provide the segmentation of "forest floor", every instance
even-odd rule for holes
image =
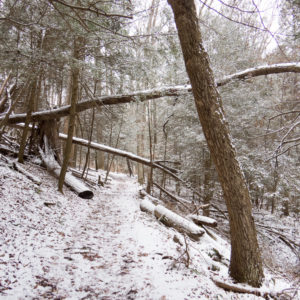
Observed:
[[[187,299],[264,299],[257,296],[227,292],[215,285],[211,278],[215,276],[222,280],[228,280],[228,267],[230,252],[230,244],[218,237],[216,241],[206,234],[197,242],[185,239],[174,230],[163,226],[152,216],[140,211],[139,187],[135,179],[123,174],[111,174],[109,184],[95,189],[93,199],[89,200],[81,199],[65,187],[63,195],[57,192],[57,181],[42,168],[32,164],[26,164],[26,169],[42,179],[42,184],[38,186],[21,174],[1,163],[0,171],[0,299],[142,299],[176,300]],[[294,283],[266,273],[265,285],[259,290],[276,293],[285,289],[293,288]],[[220,253],[223,259],[216,259],[216,253]],[[180,240],[182,245],[174,240],[174,235]],[[188,248],[189,258],[185,249]]]

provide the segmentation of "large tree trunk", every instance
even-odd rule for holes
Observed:
[[[192,90],[199,117],[211,154],[213,160],[215,164],[223,191],[229,215],[231,239],[231,251],[230,272],[231,276],[239,282],[245,282],[254,286],[260,286],[262,282],[263,276],[262,264],[257,239],[255,225],[252,215],[250,198],[244,177],[237,160],[235,151],[231,143],[228,126],[224,118],[224,113],[220,96],[217,90],[212,71],[210,69],[208,56],[203,47],[201,35],[196,14],[196,10],[194,0],[168,0],[173,10],[176,24],[184,58],[186,69],[192,86]]]

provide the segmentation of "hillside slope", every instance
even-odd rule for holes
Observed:
[[[151,216],[140,211],[139,206],[140,200],[138,196],[139,187],[135,179],[121,174],[112,174],[110,183],[103,188],[97,188],[93,199],[84,201],[66,188],[63,196],[56,189],[56,181],[42,168],[28,164],[26,168],[42,179],[43,183],[38,186],[22,175],[1,164],[0,169],[0,299],[162,299],[261,299],[257,296],[231,293],[217,287],[210,278],[216,275],[226,279],[230,252],[230,245],[220,238],[216,241],[205,234],[198,243],[187,239],[187,246],[182,236],[172,229],[164,227]],[[287,283],[277,280],[276,285],[268,276],[262,289],[275,292],[289,287]],[[191,258],[187,268],[187,259],[186,247]],[[219,262],[215,253],[221,253],[223,259]],[[182,245],[174,241],[174,235],[181,241]]]

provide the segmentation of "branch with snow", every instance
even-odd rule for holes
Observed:
[[[91,97],[91,99],[80,102],[76,105],[76,112],[78,113],[91,108],[99,106],[123,104],[138,101],[152,100],[165,97],[177,97],[187,93],[190,93],[192,90],[190,85],[180,85],[178,86],[173,86],[157,88],[135,92],[130,94],[106,96],[95,98]],[[222,79],[217,81],[216,84],[218,87],[223,86],[235,80],[245,80],[253,77],[272,74],[285,73],[287,72],[300,73],[300,63],[281,63],[283,64],[266,65],[248,69],[225,77]],[[51,110],[32,113],[31,120],[32,122],[36,122],[64,117],[68,115],[70,111],[70,105],[69,105]],[[26,114],[17,114],[9,117],[8,124],[14,124],[24,122],[26,118]],[[0,121],[4,118],[0,117]]]

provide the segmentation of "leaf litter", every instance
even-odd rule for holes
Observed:
[[[140,211],[139,186],[136,182],[136,178],[130,178],[123,174],[112,173],[108,186],[95,188],[95,197],[90,200],[81,199],[65,187],[63,196],[56,189],[57,182],[41,167],[27,164],[26,168],[35,175],[41,178],[42,184],[38,186],[24,176],[2,164],[0,168],[0,299],[157,299],[260,299],[260,297],[244,294],[236,294],[219,289],[211,279],[212,275],[229,281],[228,270],[230,251],[230,245],[218,235],[216,241],[206,234],[197,243],[184,237],[173,229],[165,227],[152,216]],[[292,286],[282,279],[273,280],[267,273],[263,289],[275,292]]]

